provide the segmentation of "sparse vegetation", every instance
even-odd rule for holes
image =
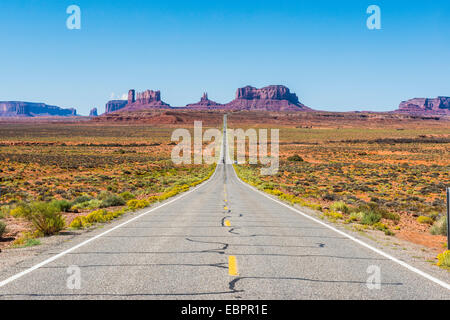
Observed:
[[[362,216],[361,223],[367,225],[375,225],[375,224],[380,222],[382,217],[381,214],[371,210],[367,210],[369,211],[364,211]]]
[[[376,223],[382,223],[390,230],[396,230],[400,233],[425,232],[424,226],[434,223],[431,233],[442,235],[443,223],[438,221],[439,215],[445,212],[445,187],[450,184],[450,150],[447,146],[450,142],[450,134],[447,123],[431,124],[415,123],[412,127],[397,123],[395,126],[386,122],[382,126],[372,122],[363,128],[341,120],[346,126],[340,126],[341,122],[330,121],[325,125],[321,122],[317,122],[317,127],[305,124],[285,125],[280,128],[280,162],[278,174],[271,176],[259,176],[260,165],[236,165],[240,177],[249,183],[288,202],[320,208],[326,218],[340,220],[333,217],[331,212],[342,214],[344,222],[363,224],[372,229],[385,229]],[[436,238],[435,247],[440,247],[442,239]],[[241,115],[230,115],[229,123],[233,123],[233,118]]]
[[[446,236],[448,232],[447,228],[448,228],[447,222],[447,218],[446,216],[442,216],[441,218],[436,221],[430,229],[430,233],[434,235],[441,235]]]
[[[127,207],[134,211],[140,209],[144,208],[150,205],[150,202],[146,200],[140,200],[132,199],[134,200],[129,200],[127,203]]]
[[[6,230],[6,224],[2,221],[0,221],[0,238],[1,238]]]
[[[36,232],[25,232],[21,234],[18,238],[14,240],[13,245],[13,247],[28,247],[41,244],[40,243],[40,242],[37,238],[43,236],[41,235],[43,234],[38,231],[34,231]]]
[[[435,222],[434,221],[431,217],[425,216],[420,216],[417,218],[417,222],[424,224],[428,224],[431,225]]]
[[[437,265],[443,267],[450,268],[450,250],[448,250],[443,253],[439,254],[437,258],[438,260],[438,261]]]
[[[65,224],[64,218],[63,218],[58,206],[52,203],[40,202],[33,202],[29,204],[23,203],[13,210],[11,213],[14,217],[24,218],[30,221],[38,232],[40,232],[44,235],[52,235],[57,233],[64,228]]]
[[[348,206],[342,201],[341,201],[333,203],[330,207],[330,210],[340,212],[346,214],[348,214],[350,210]]]
[[[297,155],[293,155],[295,156],[291,156],[287,158],[288,161],[295,162],[303,162],[304,160],[301,156]]]
[[[124,201],[128,201],[136,198],[135,195],[128,191],[126,191],[122,193],[118,196],[121,197]]]
[[[15,246],[24,246],[28,240],[42,236],[57,233],[65,224],[74,229],[86,228],[95,224],[109,221],[132,209],[125,205],[131,200],[139,201],[133,210],[164,200],[201,182],[210,175],[212,166],[202,165],[174,165],[170,159],[170,136],[173,129],[145,125],[139,126],[80,124],[71,125],[30,123],[22,124],[5,124],[0,127],[0,167],[5,169],[0,171],[0,218],[10,215],[8,223],[19,224],[27,228],[27,232],[14,234]]]

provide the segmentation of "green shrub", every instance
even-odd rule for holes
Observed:
[[[428,224],[432,225],[434,222],[434,220],[430,217],[424,216],[420,216],[416,219],[418,223],[424,224]]]
[[[45,235],[51,235],[57,233],[64,228],[65,222],[58,208],[48,203],[42,202],[35,202],[37,203],[32,203],[31,208],[32,209],[31,220],[38,231],[42,232]]]
[[[384,210],[382,210],[381,213],[383,218],[386,219],[391,220],[395,222],[399,222],[400,220],[400,215]]]
[[[364,211],[363,214],[361,221],[362,224],[369,225],[373,225],[377,223],[381,220],[382,216],[382,215],[374,211]]]
[[[6,224],[4,222],[0,221],[0,239],[5,232],[6,230]]]
[[[303,158],[298,155],[294,155],[287,158],[288,161],[299,162],[303,162],[304,160]]]
[[[431,234],[436,235],[447,235],[448,230],[447,229],[447,218],[448,217],[444,216],[442,217],[434,223],[430,230]]]
[[[391,220],[396,222],[400,221],[400,217],[398,214],[390,212],[384,208],[380,207],[378,203],[373,202],[369,202],[368,204],[361,206],[356,210],[365,212],[366,211],[370,211],[375,213],[385,219]]]
[[[25,243],[24,247],[29,247],[39,245],[41,244],[41,241],[37,239],[27,239],[26,243]]]
[[[354,210],[360,218],[361,223],[365,225],[373,225],[379,222],[383,218],[397,221],[401,218],[397,215],[393,214],[382,208],[380,208],[378,204],[371,201],[370,203],[360,206]]]
[[[126,191],[124,192],[119,195],[123,200],[128,201],[136,198],[136,196],[130,192],[128,191]]]
[[[64,220],[58,207],[50,203],[46,202],[34,202],[30,204],[23,203],[19,204],[15,209],[11,210],[11,215],[15,217],[24,218],[32,222],[37,231],[38,231],[45,235],[51,235],[56,233],[63,229],[65,224]]]
[[[32,222],[37,231],[41,232],[44,235],[51,235],[56,233],[63,229],[65,225],[65,221],[61,214],[60,209],[50,203],[44,202],[34,202],[29,205],[25,204],[21,204],[12,211],[12,214],[17,217],[22,217]]]
[[[364,212],[352,212],[350,215],[350,220],[353,221],[361,221],[364,215]]]
[[[69,212],[71,208],[73,205],[72,203],[66,200],[53,200],[51,203],[51,205],[55,206],[61,212]]]
[[[74,205],[85,202],[90,201],[92,198],[86,195],[84,195],[77,197],[74,201],[73,199],[72,205]]]
[[[264,182],[263,184],[262,182],[261,188],[264,190],[273,190],[274,186],[274,184],[269,182]]]
[[[72,206],[70,210],[74,212],[78,212],[80,210],[91,210],[99,208],[102,204],[102,201],[96,199],[92,199],[92,200],[77,204],[73,206]]]
[[[310,208],[314,210],[320,211],[322,210],[322,206],[320,204],[308,203],[304,203],[306,204],[301,204],[303,205]]]
[[[102,191],[98,194],[97,199],[102,200],[104,200],[113,195],[114,194],[108,191]]]
[[[31,210],[30,205],[24,202],[20,202],[22,203],[17,204],[15,208],[10,211],[10,214],[14,217],[27,217],[31,214]]]
[[[16,239],[12,242],[13,247],[28,247],[41,244],[41,242],[35,238],[43,236],[42,232],[36,231],[32,233],[30,232],[25,232],[23,233]]]
[[[126,204],[126,201],[122,198],[119,196],[112,194],[107,197],[103,199],[102,199],[101,203],[100,208],[105,208],[110,207],[121,206]]]
[[[348,214],[350,211],[349,207],[342,201],[337,201],[339,202],[335,202],[330,206],[330,210],[333,211],[340,212],[346,214]]]
[[[0,219],[1,219],[7,216],[7,214],[8,216],[11,210],[11,207],[8,205],[4,205],[6,206],[1,206],[0,209]]]
[[[375,229],[379,230],[384,232],[385,234],[390,236],[395,235],[386,225],[380,222],[378,222],[373,225]]]

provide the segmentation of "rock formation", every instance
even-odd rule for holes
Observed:
[[[170,105],[166,103],[161,100],[161,95],[160,91],[147,90],[143,92],[136,93],[135,90],[131,89],[128,94],[128,99],[125,106],[123,107],[122,111],[132,111],[154,109],[159,109],[170,108]]]
[[[130,89],[128,93],[128,104],[131,104],[135,102],[135,91],[134,89]]]
[[[251,110],[282,111],[309,111],[311,109],[300,103],[296,94],[291,92],[287,87],[280,85],[273,85],[259,89],[249,86],[237,89],[235,100],[225,105],[226,109]]]
[[[417,98],[401,102],[399,108],[396,112],[415,114],[430,114],[434,115],[441,114],[450,114],[450,97],[438,97],[434,99],[428,98]]]
[[[42,103],[37,103],[17,101],[5,101],[0,103],[0,117],[26,117],[49,116],[75,116],[78,114],[74,108],[66,109],[61,108],[56,106],[49,105]]]
[[[105,113],[110,113],[124,108],[127,104],[127,100],[110,100],[112,101],[108,101],[105,107]]]
[[[184,107],[175,109],[215,110],[251,110],[274,111],[311,111],[311,109],[300,103],[296,94],[291,92],[287,87],[280,85],[273,85],[259,89],[249,86],[238,89],[234,100],[227,104],[221,104],[209,99],[207,93],[205,92],[199,102],[187,105]],[[115,100],[107,102],[105,114],[117,111],[140,111],[160,109],[169,109],[173,107],[162,101],[160,91],[147,90],[139,93],[132,89],[128,93],[128,100]]]
[[[135,111],[139,110],[154,109],[169,108],[171,106],[161,100],[161,95],[160,91],[147,90],[143,92],[136,93],[134,89],[130,89],[128,93],[128,100],[112,100],[107,103],[105,109],[105,114],[106,114],[120,110],[123,111]]]
[[[187,108],[196,109],[219,109],[224,106],[223,105],[211,100],[209,100],[208,95],[205,91],[199,102],[191,104],[186,105]]]
[[[98,112],[97,108],[93,108],[90,112],[89,116],[92,117],[96,117],[98,116]]]

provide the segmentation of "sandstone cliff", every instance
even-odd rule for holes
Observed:
[[[438,97],[433,99],[429,98],[417,98],[401,102],[399,108],[396,112],[416,114],[428,114],[432,115],[445,114],[450,114],[450,97]]]

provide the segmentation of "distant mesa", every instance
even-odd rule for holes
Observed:
[[[186,108],[197,109],[211,109],[211,110],[215,109],[219,109],[224,106],[223,105],[214,101],[213,101],[208,98],[208,94],[205,92],[201,98],[199,102],[191,104],[186,105]]]
[[[259,89],[249,86],[244,87],[237,90],[235,99],[229,103],[225,105],[226,109],[251,110],[278,111],[311,111],[313,110],[300,103],[296,94],[290,92],[289,88],[282,85],[272,85]]]
[[[93,110],[92,108],[89,114],[90,117],[96,117],[98,116],[98,112],[97,108],[93,108]]]
[[[110,113],[123,109],[127,104],[127,100],[111,100],[107,102],[105,108],[105,113]]]
[[[395,111],[401,113],[418,114],[424,114],[437,115],[444,114],[442,115],[450,114],[450,97],[438,97],[433,99],[431,98],[417,98],[408,100],[401,103],[400,102],[399,109]]]
[[[186,105],[182,109],[205,110],[250,110],[273,111],[314,111],[301,103],[296,94],[290,92],[289,88],[282,85],[272,85],[259,89],[249,86],[244,87],[237,90],[235,99],[227,104],[221,104],[209,99],[207,92],[204,93],[199,102]],[[138,94],[132,88],[128,93],[128,100],[114,100],[107,102],[105,110],[106,114],[117,111],[136,111],[160,109],[180,109],[178,108],[173,108],[168,104],[162,101],[160,91],[147,90]]]
[[[150,109],[159,109],[170,108],[170,105],[166,103],[161,100],[161,95],[160,91],[147,90],[143,92],[136,93],[134,89],[130,89],[128,93],[128,100],[112,100],[107,103],[105,109],[105,114],[117,111],[138,111]]]
[[[37,103],[17,101],[0,101],[0,117],[33,117],[56,116],[77,116],[77,112],[75,108],[64,109],[57,106],[48,105],[43,103]]]

